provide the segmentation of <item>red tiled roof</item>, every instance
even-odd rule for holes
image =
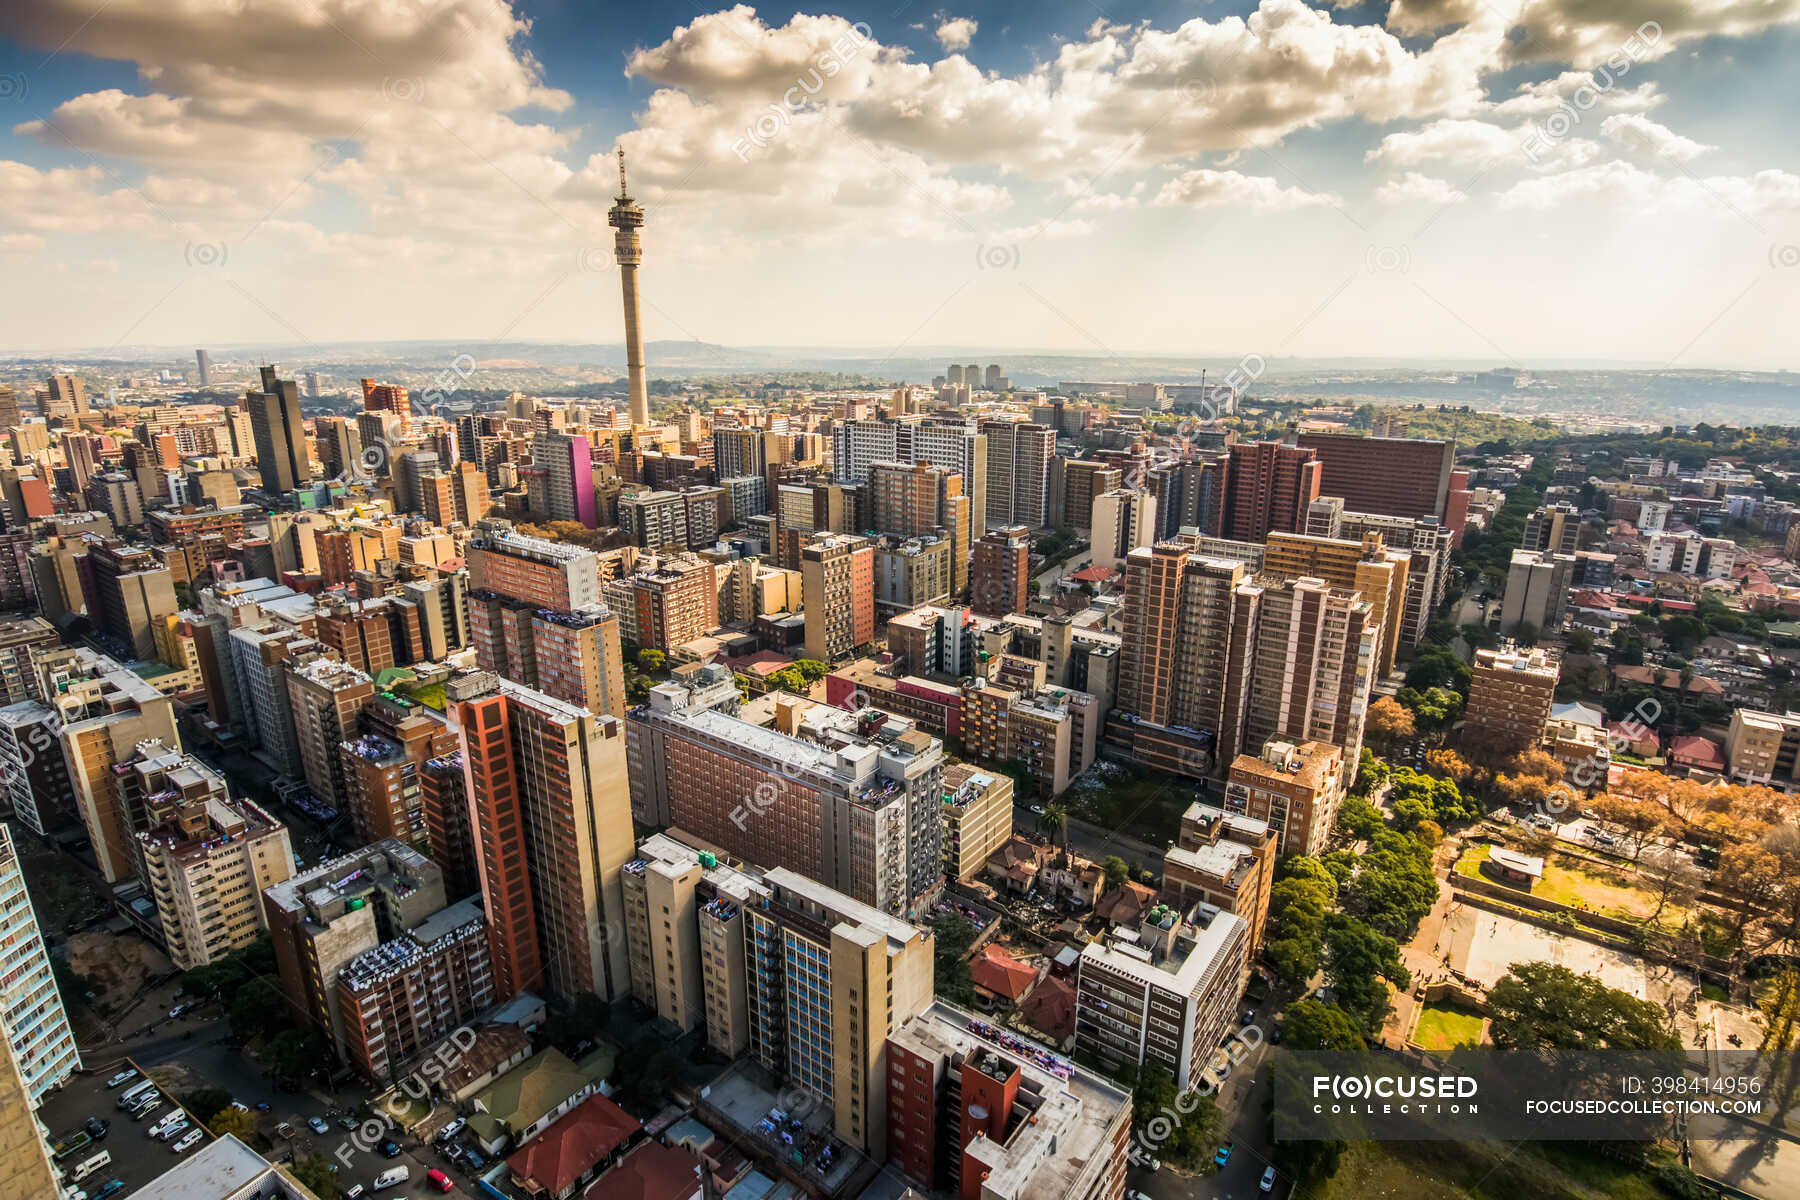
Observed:
[[[1076,997],[1075,986],[1067,980],[1052,976],[1047,976],[1031,993],[1022,1006],[1021,1015],[1034,1027],[1060,1042],[1074,1035],[1075,1029],[1074,1017]]]
[[[591,1183],[583,1193],[584,1200],[685,1200],[701,1192],[700,1162],[691,1152],[666,1146],[658,1142],[645,1142],[626,1155],[616,1167]]]
[[[1102,566],[1094,565],[1073,573],[1070,577],[1079,582],[1101,583],[1106,582],[1118,577],[1118,572]]]
[[[604,1096],[595,1093],[556,1121],[534,1140],[508,1158],[507,1165],[516,1181],[542,1189],[547,1195],[560,1196],[574,1186],[577,1180],[642,1129],[641,1123]]]
[[[766,677],[794,664],[795,660],[773,651],[763,650],[750,655],[725,658],[725,663],[733,672],[750,672]]]
[[[1726,765],[1719,745],[1712,740],[1696,735],[1686,735],[1673,738],[1670,747],[1670,758],[1676,761],[1701,767],[1722,770]]]
[[[1038,978],[1036,970],[1000,947],[988,943],[970,964],[972,982],[978,987],[1016,1003]]]

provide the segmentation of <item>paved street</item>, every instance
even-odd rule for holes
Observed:
[[[1163,849],[1134,838],[1069,817],[1067,838],[1070,849],[1076,854],[1094,861],[1103,861],[1106,857],[1115,855],[1144,867],[1160,875],[1162,869]],[[1014,803],[1014,829],[1023,832],[1041,832],[1040,817],[1024,803]]]

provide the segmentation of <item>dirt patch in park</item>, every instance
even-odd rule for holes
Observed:
[[[66,942],[67,963],[71,970],[88,981],[88,989],[95,992],[100,1004],[109,1008],[115,1008],[129,1001],[151,976],[166,975],[171,969],[171,963],[164,954],[135,934],[115,934],[103,932],[86,932],[72,935]]]

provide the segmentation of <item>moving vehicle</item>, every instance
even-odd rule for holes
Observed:
[[[387,1169],[376,1177],[371,1186],[373,1190],[381,1190],[394,1187],[407,1181],[410,1177],[410,1170],[408,1166],[402,1165]]]
[[[116,1088],[136,1078],[138,1074],[137,1069],[128,1067],[116,1074],[108,1080],[106,1085],[108,1089]]]
[[[204,1135],[203,1131],[199,1129],[191,1129],[172,1145],[172,1152],[179,1155],[191,1149],[200,1142]]]
[[[1259,1191],[1265,1193],[1272,1193],[1277,1177],[1275,1168],[1271,1166],[1266,1168],[1260,1180]]]
[[[111,1162],[110,1152],[102,1150],[77,1164],[69,1173],[68,1178],[71,1182],[79,1182],[99,1172]]]
[[[454,1186],[452,1180],[443,1172],[434,1168],[427,1172],[426,1177],[427,1182],[439,1192],[449,1192]]]
[[[1225,1142],[1215,1153],[1214,1162],[1216,1167],[1225,1167],[1234,1149],[1234,1142]]]
[[[318,1135],[325,1135],[330,1133],[330,1126],[320,1117],[315,1116],[308,1119],[307,1123],[312,1132]]]

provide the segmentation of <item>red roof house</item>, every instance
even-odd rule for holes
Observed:
[[[585,1200],[701,1200],[703,1189],[701,1162],[690,1151],[670,1147],[658,1142],[646,1141],[628,1153],[613,1170],[593,1182],[583,1194]]]
[[[1697,735],[1686,735],[1673,738],[1670,745],[1669,759],[1674,765],[1686,768],[1722,773],[1726,765],[1719,743]]]
[[[984,994],[1008,1006],[1016,1005],[1037,980],[1037,970],[1018,959],[1002,947],[989,943],[971,960],[970,967],[972,981],[979,994]]]
[[[604,1096],[595,1093],[546,1128],[544,1132],[506,1160],[514,1185],[522,1194],[564,1200],[642,1131],[642,1124]]]

